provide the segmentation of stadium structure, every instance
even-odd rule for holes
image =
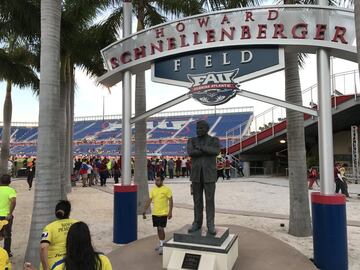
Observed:
[[[210,126],[210,134],[219,137],[223,147],[222,152],[232,156],[236,164],[242,163],[246,175],[282,175],[287,174],[286,109],[274,106],[258,115],[254,115],[253,107],[245,107],[221,109],[215,107],[215,109],[174,112],[164,112],[147,119],[147,156],[186,156],[186,143],[188,138],[196,135],[196,122],[202,119],[207,121]],[[358,92],[359,86],[358,71],[351,71],[332,75],[332,101],[334,152],[334,161],[348,164],[348,173],[359,179],[358,150],[358,127],[360,123],[360,98]],[[122,127],[120,115],[111,115],[109,116],[96,116],[75,118],[73,143],[74,155],[86,155],[119,156],[121,152],[121,131]],[[36,156],[37,132],[37,123],[13,123],[11,131],[11,155]],[[304,114],[305,139],[309,166],[318,165],[318,135],[317,118]],[[303,106],[317,107],[317,84],[303,90]]]
[[[224,148],[226,144],[226,132],[230,129],[240,124],[249,126],[253,118],[253,107],[241,107],[235,108],[185,111],[179,112],[169,112],[161,113],[152,117],[147,120],[147,154],[150,156],[186,156],[186,144],[188,138],[196,135],[196,122],[200,120],[206,120],[209,124],[211,134],[220,138]],[[112,115],[108,116],[103,116],[83,117],[75,119],[73,142],[75,155],[92,155],[119,156],[121,152],[121,140],[122,124],[120,115]],[[31,127],[24,125],[24,123],[16,123],[12,126],[11,133],[11,155],[36,155],[37,133],[37,127],[36,123]],[[134,135],[134,127],[132,132]]]

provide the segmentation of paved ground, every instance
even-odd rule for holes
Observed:
[[[298,238],[290,236],[287,232],[288,226],[289,199],[288,180],[283,178],[241,178],[228,181],[219,181],[217,185],[216,198],[217,211],[216,218],[216,224],[231,224],[239,228],[243,227],[253,229],[265,234],[271,239],[280,241],[291,246],[302,254],[305,261],[313,256],[312,243],[312,237]],[[131,245],[121,246],[112,243],[113,219],[113,203],[112,186],[111,182],[107,187],[86,188],[76,187],[69,196],[73,206],[72,217],[87,222],[90,227],[94,244],[97,249],[106,253],[113,252],[118,249],[119,254],[126,254],[134,245],[138,247],[137,253],[152,252],[156,241],[155,232],[150,219],[144,220],[139,216],[138,223],[138,241]],[[18,201],[15,213],[13,248],[14,257],[13,262],[15,270],[20,269],[23,262],[31,218],[33,195],[34,191],[28,191],[26,182],[23,178],[13,182],[12,186],[18,190]],[[360,185],[353,184],[348,186],[352,197],[347,203],[348,233],[349,270],[360,270],[360,232],[359,228],[360,222]],[[192,222],[192,200],[189,190],[189,181],[185,178],[180,178],[172,181],[166,180],[166,184],[172,188],[175,202],[174,217],[168,224],[167,232],[174,231]],[[154,260],[162,261],[160,257],[155,255]],[[114,269],[125,269],[116,264]],[[267,263],[273,263],[268,256]],[[254,256],[260,256],[259,252],[255,252]],[[143,248],[141,243],[148,243]],[[157,268],[145,268],[149,269],[159,269]],[[284,223],[284,227],[279,226]]]
[[[317,269],[309,259],[297,250],[281,241],[264,233],[241,226],[227,225],[221,225],[229,228],[230,232],[238,235],[238,258],[232,270],[238,270],[242,269],[251,270],[313,270]],[[121,269],[134,270],[162,269],[162,262],[161,257],[154,249],[154,244],[157,240],[155,236],[141,239],[123,248],[116,249],[108,255],[113,265],[122,265]]]

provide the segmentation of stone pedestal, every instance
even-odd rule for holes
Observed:
[[[207,270],[231,270],[238,256],[238,235],[230,234],[228,228],[220,227],[215,227],[217,234],[215,235],[208,235],[205,228],[193,233],[186,232],[191,225],[187,225],[180,230],[174,233],[174,237],[172,238],[164,244],[163,253],[163,268],[170,270],[190,269]]]

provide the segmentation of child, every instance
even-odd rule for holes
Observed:
[[[165,233],[164,229],[167,223],[167,219],[171,219],[172,217],[173,200],[172,196],[172,192],[170,188],[164,185],[163,186],[163,181],[159,175],[156,177],[155,184],[156,186],[151,189],[150,193],[150,197],[147,201],[144,208],[143,214],[143,218],[146,219],[146,212],[152,201],[153,202],[152,217],[153,223],[153,227],[157,227],[157,231],[159,240],[159,246],[156,247],[155,250],[158,250],[160,256],[163,252],[163,245],[165,238]]]

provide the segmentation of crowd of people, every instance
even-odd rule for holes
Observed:
[[[191,173],[192,167],[192,161],[190,157],[171,157],[167,159],[161,156],[162,157],[154,157],[148,158],[147,163],[147,173],[149,181],[154,181],[157,175],[163,180],[167,177],[170,179],[182,177],[189,177]],[[217,160],[216,166],[217,170],[217,176],[218,180],[220,177],[224,180],[230,180],[231,176],[231,169],[236,168],[237,173],[240,178],[244,176],[243,172],[242,163],[237,166],[230,156],[224,156],[219,154],[216,160]]]
[[[121,158],[116,159],[112,159],[105,157],[102,158],[98,157],[85,157],[81,158],[74,159],[73,168],[73,174],[72,178],[74,181],[79,180],[82,182],[82,186],[86,187],[99,184],[100,182],[100,186],[106,186],[107,179],[110,177],[114,178],[115,183],[118,183],[121,176]]]

